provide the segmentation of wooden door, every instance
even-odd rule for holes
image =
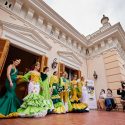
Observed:
[[[65,70],[65,64],[61,63],[58,63],[58,70],[59,78]]]
[[[81,77],[81,71],[79,70],[75,70],[74,75],[77,75],[77,79],[80,79]]]
[[[40,66],[40,72],[43,72],[43,69],[48,66],[48,57],[44,56],[42,56],[39,58]]]
[[[0,76],[1,76],[5,62],[8,54],[10,42],[8,40],[4,39],[1,39],[0,37]]]
[[[78,70],[78,79],[82,78],[81,77],[81,72],[82,71]]]

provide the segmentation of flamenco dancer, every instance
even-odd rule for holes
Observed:
[[[78,97],[79,93],[78,95],[79,91],[77,79],[77,77],[78,76],[74,75],[73,80],[71,82],[72,92],[70,100],[72,105],[72,109],[73,107],[72,112],[86,112],[86,108],[89,106],[87,104],[80,102],[80,98]]]
[[[59,91],[59,82],[58,73],[56,70],[51,77],[50,80],[50,85],[53,90],[52,91],[52,96],[51,96],[54,106],[53,114],[54,113],[61,114],[62,113],[66,113],[66,110],[63,103],[62,102],[60,97],[59,94],[58,89]]]
[[[42,90],[47,88],[42,88],[39,86],[42,84],[42,80],[41,79],[39,70],[40,68],[40,63],[38,62],[34,65],[34,69],[31,71],[30,71],[26,74],[25,74],[23,78],[27,81],[29,81],[28,90],[28,95],[22,100],[24,101],[20,108],[18,110],[19,115],[22,117],[44,117],[46,115],[49,108],[48,103],[45,99],[44,97],[39,94],[41,89],[41,91],[44,91]]]
[[[47,102],[49,109],[48,113],[49,111],[49,113],[52,112],[53,108],[54,109],[53,103],[51,99],[51,92],[52,94],[49,82],[49,78],[47,74],[49,71],[49,67],[45,67],[43,70],[43,72],[41,72],[41,77],[42,81],[40,85],[43,89],[44,90],[40,91],[40,95],[42,95]]]
[[[62,102],[63,102],[66,109],[66,113],[67,112],[72,108],[68,108],[72,106],[69,106],[70,103],[69,102],[69,90],[68,92],[69,86],[69,82],[67,78],[67,73],[65,72],[63,72],[62,77],[61,76],[59,82],[60,80],[60,87],[63,89],[60,91],[60,95]]]
[[[18,71],[16,67],[20,64],[21,60],[22,59],[13,59],[13,60],[12,64],[9,65],[7,69],[7,76],[5,86],[6,87],[6,91],[5,95],[1,98],[0,99],[0,118],[7,118],[14,117],[18,117],[17,109],[19,108],[21,104],[19,100],[16,95],[15,91],[16,87],[16,83]]]

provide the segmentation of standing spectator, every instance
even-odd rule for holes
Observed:
[[[125,82],[123,81],[121,81],[122,90],[121,88],[117,90],[117,94],[120,95],[121,95],[121,102],[123,106],[123,110],[125,110]]]

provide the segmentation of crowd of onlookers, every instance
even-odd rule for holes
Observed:
[[[110,111],[116,108],[117,106],[117,102],[115,97],[113,96],[112,91],[111,89],[107,89],[107,93],[104,89],[102,89],[99,96],[98,105],[98,109],[109,111]],[[120,99],[121,97],[120,101],[123,107],[123,112],[125,109],[125,81],[121,81],[121,84],[122,88],[117,89],[117,94],[121,96]]]

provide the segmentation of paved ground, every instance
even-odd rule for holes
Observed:
[[[98,111],[92,111],[88,113],[71,113],[58,115],[54,114],[49,115],[43,118],[24,118],[8,119],[0,119],[0,125],[125,125],[125,112],[119,112],[113,111],[115,112]]]

